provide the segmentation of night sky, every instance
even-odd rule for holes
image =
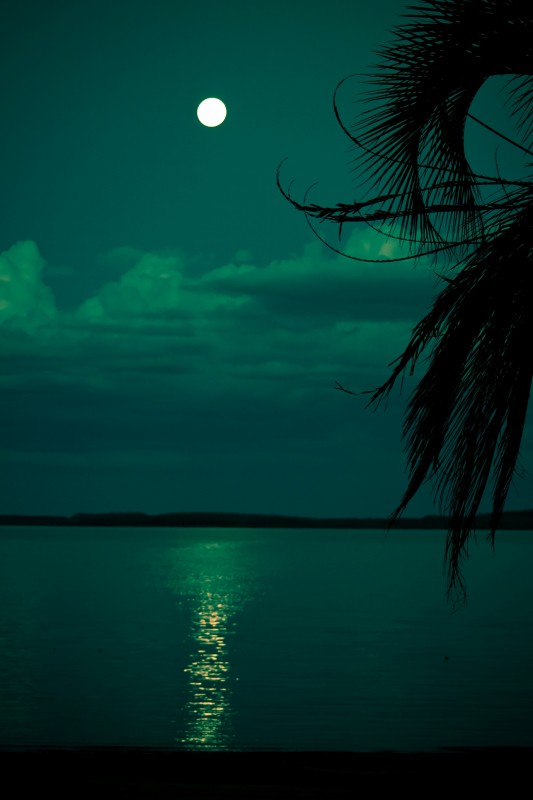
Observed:
[[[401,437],[402,413],[420,372],[393,393],[386,410],[365,410],[367,399],[335,391],[335,380],[355,391],[375,388],[388,378],[390,362],[403,351],[412,329],[442,285],[429,262],[369,264],[341,258],[321,243],[276,187],[276,169],[284,157],[281,178],[299,200],[314,181],[311,201],[330,203],[353,201],[350,143],[335,119],[331,96],[342,77],[366,70],[376,59],[373,50],[391,39],[390,29],[399,22],[404,0],[279,0],[185,2],[181,0],[3,0],[0,60],[0,313],[2,494],[1,513],[69,514],[79,511],[231,511],[333,516],[386,516],[395,508],[407,483]],[[496,145],[500,169],[518,171],[524,166],[511,147],[472,125],[466,131],[471,160],[494,171]],[[521,462],[528,474],[509,491],[508,510],[533,505],[533,419],[530,412],[524,433]],[[348,231],[344,247],[370,257],[394,257],[396,245],[366,227]],[[476,102],[476,114],[506,133],[513,131],[493,82]],[[210,95],[224,100],[229,115],[219,128],[202,127],[195,114],[199,102]],[[356,79],[343,86],[339,103],[350,121],[359,87]],[[410,515],[428,514],[434,510],[429,489],[410,504]]]

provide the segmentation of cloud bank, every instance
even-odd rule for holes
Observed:
[[[400,441],[402,409],[416,378],[408,380],[405,394],[394,393],[387,413],[364,411],[368,398],[351,398],[333,390],[337,380],[355,391],[374,389],[390,374],[388,364],[403,350],[415,323],[429,306],[437,288],[434,270],[421,263],[415,270],[410,262],[371,264],[348,261],[313,241],[301,252],[259,267],[248,252],[238,252],[232,262],[193,275],[187,254],[144,252],[125,247],[106,256],[123,271],[69,312],[58,308],[46,279],[47,268],[35,242],[19,242],[0,256],[0,338],[3,364],[2,389],[8,411],[1,423],[5,455],[19,484],[22,473],[54,476],[55,511],[64,511],[59,496],[77,475],[72,510],[80,510],[83,476],[89,475],[92,493],[105,475],[113,489],[100,488],[100,497],[125,496],[120,508],[131,508],[129,478],[145,487],[136,492],[145,511],[183,508],[183,501],[170,495],[171,485],[204,487],[185,491],[195,508],[243,509],[297,513],[388,513],[398,500],[404,481]],[[370,232],[354,243],[370,252],[378,247]]]

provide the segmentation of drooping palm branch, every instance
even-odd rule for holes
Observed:
[[[409,9],[408,22],[396,29],[396,40],[379,52],[381,60],[367,78],[366,109],[354,125],[344,125],[334,93],[334,113],[352,142],[360,183],[370,197],[329,207],[295,200],[282,186],[278,169],[278,186],[288,200],[304,214],[317,235],[311,219],[338,224],[340,238],[345,225],[364,224],[408,244],[409,254],[395,260],[441,254],[454,255],[454,269],[429,313],[415,327],[411,339],[386,383],[371,392],[371,403],[379,404],[407,368],[412,372],[423,351],[430,349],[429,367],[409,401],[404,427],[409,473],[408,488],[391,518],[392,525],[424,482],[431,479],[435,495],[450,519],[445,558],[449,593],[465,597],[461,563],[475,525],[475,516],[488,484],[492,482],[491,540],[496,533],[517,462],[533,374],[533,182],[528,178],[507,181],[499,175],[480,175],[472,170],[465,156],[464,135],[467,117],[489,127],[468,112],[473,99],[488,77],[508,74],[512,113],[524,143],[512,142],[531,156],[527,142],[533,131],[533,15],[521,0],[427,0]],[[353,260],[373,260],[349,254]]]

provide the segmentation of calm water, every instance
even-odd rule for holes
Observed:
[[[255,749],[430,750],[445,746],[533,745],[533,650],[531,624],[533,609],[533,535],[526,533],[500,533],[494,559],[482,533],[466,567],[468,605],[456,613],[446,604],[442,572],[443,532],[338,532],[332,531],[0,528],[0,745],[134,745],[184,748]]]

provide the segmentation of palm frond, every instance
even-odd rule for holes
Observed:
[[[461,559],[471,531],[475,529],[475,517],[492,472],[493,478],[492,537],[498,525],[518,456],[533,373],[533,356],[526,344],[532,341],[533,325],[531,306],[533,294],[532,248],[530,238],[533,210],[530,206],[459,266],[461,270],[447,285],[436,300],[431,311],[416,327],[411,340],[389,380],[373,394],[371,403],[379,402],[391,389],[399,375],[409,366],[412,370],[423,350],[432,345],[430,365],[410,400],[404,426],[410,477],[408,487],[391,520],[391,525],[426,480],[433,480],[435,494],[450,523],[446,552],[450,592],[464,588],[461,571]]]
[[[427,0],[422,4],[412,7],[406,16],[409,22],[398,29],[392,43],[378,52],[380,60],[369,77],[370,88],[365,97],[368,106],[355,123],[358,158],[371,174],[372,186],[387,186],[391,191],[403,193],[403,205],[409,212],[402,222],[402,233],[408,232],[413,240],[436,241],[436,230],[426,211],[425,189],[429,191],[431,203],[449,203],[463,210],[449,217],[449,232],[453,239],[477,238],[479,222],[476,205],[475,177],[464,154],[464,128],[471,103],[482,85],[492,75],[530,74],[533,60],[532,18],[524,19],[524,5],[516,0]],[[438,185],[444,172],[451,182],[446,187]],[[525,100],[517,95],[518,108],[524,109]]]
[[[345,124],[339,109],[338,86],[332,101],[337,119],[353,144],[359,199],[329,206],[297,201],[282,187],[278,168],[278,186],[288,201],[304,215],[317,236],[336,252],[343,252],[321,236],[313,222],[337,224],[340,236],[345,225],[366,225],[411,246],[408,254],[387,261],[454,253],[454,270],[426,316],[416,325],[409,344],[394,364],[389,379],[371,393],[370,404],[376,406],[389,395],[398,378],[413,371],[423,353],[429,353],[429,365],[409,401],[404,426],[409,477],[407,489],[391,518],[392,525],[426,480],[432,482],[435,498],[450,519],[445,558],[449,595],[464,597],[465,587],[461,568],[480,503],[490,485],[492,497],[491,537],[493,542],[517,463],[533,374],[533,243],[533,183],[529,177],[515,180],[473,172],[467,160],[464,147],[465,123],[469,117],[533,156],[529,140],[533,131],[533,14],[521,0],[426,0],[410,8],[390,45],[379,51],[380,60],[367,77],[363,111],[353,124]],[[510,110],[523,136],[523,143],[514,142],[469,113],[473,99],[488,78],[497,75],[509,75]],[[348,254],[353,260],[376,260]]]
[[[528,144],[533,134],[533,75],[516,75],[511,78],[509,84],[511,91],[509,103],[511,111]]]

